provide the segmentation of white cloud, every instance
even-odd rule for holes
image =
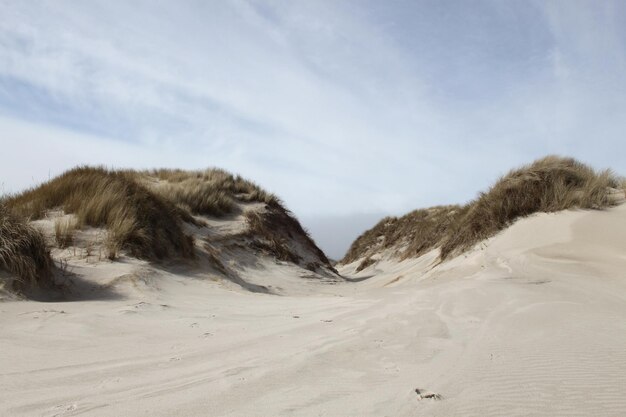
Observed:
[[[1,72],[40,88],[54,100],[70,104],[72,109],[87,109],[87,117],[103,118],[103,131],[123,135],[113,126],[118,116],[122,125],[133,130],[129,136],[150,146],[176,142],[182,147],[202,146],[212,153],[210,164],[222,165],[235,154],[247,156],[249,165],[258,165],[255,178],[266,176],[276,179],[281,188],[303,174],[318,184],[299,183],[298,188],[324,188],[321,182],[343,177],[358,187],[377,185],[374,195],[388,186],[366,176],[375,169],[378,180],[393,181],[391,166],[411,165],[416,141],[429,142],[415,132],[436,129],[434,111],[419,103],[419,81],[406,70],[400,54],[369,27],[342,14],[328,2],[323,6],[308,4],[305,12],[287,3],[271,8],[272,20],[262,16],[263,5],[243,2],[215,3],[205,10],[184,9],[173,3],[133,8],[122,3],[111,8],[103,4],[86,10],[85,6],[69,7],[56,3],[23,3],[11,9],[12,18],[3,20],[2,27]],[[287,197],[300,209],[350,211],[352,204],[335,195],[335,208]],[[374,202],[375,209],[392,209],[402,197],[381,195],[381,204]],[[228,167],[241,172],[241,166]]]
[[[298,215],[344,215],[360,212],[400,214],[418,206],[466,201],[511,167],[547,153],[570,154],[600,167],[622,168],[626,161],[625,127],[626,85],[623,75],[626,68],[626,9],[621,2],[559,2],[505,3],[489,1],[462,3],[330,1],[238,1],[222,2],[5,1],[0,3],[0,124],[3,152],[0,156],[0,176],[11,191],[47,178],[49,167],[54,174],[81,162],[121,166],[178,166],[191,169],[217,165],[247,176],[280,195]]]

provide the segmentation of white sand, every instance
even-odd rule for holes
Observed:
[[[472,252],[433,268],[434,253],[398,264],[384,262],[355,276],[377,275],[359,282],[327,282],[299,276],[300,269],[268,263],[257,263],[246,272],[268,285],[274,277],[284,296],[248,293],[235,286],[177,270],[157,272],[138,261],[82,265],[76,272],[101,283],[119,276],[123,277],[111,284],[113,298],[60,303],[9,301],[0,303],[0,416],[8,416],[382,416],[626,416],[626,204],[607,211],[577,211],[535,216],[521,221]],[[441,394],[442,400],[431,399],[429,393]]]

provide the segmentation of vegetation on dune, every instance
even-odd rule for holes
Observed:
[[[265,212],[259,212],[252,210],[245,213],[248,229],[242,237],[252,238],[250,245],[258,250],[281,260],[298,264],[303,260],[292,247],[294,242],[298,241],[320,261],[319,263],[332,268],[325,254],[321,251],[296,219],[282,204],[276,196],[263,190],[256,184],[239,176],[235,176],[221,169],[209,169],[202,171],[189,171],[160,169],[144,172],[148,177],[159,181],[148,182],[149,186],[154,192],[176,205],[182,210],[194,215],[204,215],[221,217],[238,211],[240,203],[265,203]],[[320,265],[309,264],[308,268],[313,269]]]
[[[31,219],[41,218],[47,210],[62,208],[66,213],[75,213],[77,227],[88,226],[108,228],[109,237],[106,242],[111,256],[122,248],[134,256],[146,259],[161,259],[173,256],[193,257],[193,240],[183,232],[180,210],[167,200],[151,192],[135,180],[134,176],[126,172],[114,172],[101,168],[81,167],[69,171],[50,181],[16,196],[7,199],[6,204],[19,214]]]
[[[154,191],[168,200],[191,213],[198,215],[222,216],[233,212],[237,206],[237,202],[259,202],[271,205],[279,205],[280,203],[277,197],[264,191],[257,185],[239,176],[235,176],[221,169],[209,169],[202,171],[189,171],[160,169],[147,172],[146,174],[165,182],[153,185]]]
[[[303,260],[294,249],[294,245],[300,245],[312,253],[322,265],[334,270],[327,257],[317,246],[300,224],[287,210],[276,207],[268,206],[267,210],[262,213],[249,211],[245,213],[248,226],[246,235],[253,238],[251,245],[256,248],[281,260],[299,264]],[[309,269],[314,270],[321,265],[314,262],[305,266]]]
[[[246,217],[248,228],[248,235],[254,238],[251,246],[273,256],[279,260],[291,262],[297,264],[301,261],[301,257],[291,249],[287,240],[279,231],[269,226],[271,215],[263,214],[250,211],[246,213]]]
[[[264,212],[246,211],[248,230],[246,234],[254,247],[282,260],[298,263],[303,262],[299,250],[303,248],[313,254],[320,261],[311,270],[322,264],[330,267],[330,263],[299,223],[282,205],[278,199],[251,182],[218,169],[200,171],[162,170],[144,171],[113,171],[102,168],[79,167],[21,194],[5,198],[2,203],[2,241],[1,266],[30,284],[39,282],[51,267],[43,237],[16,216],[32,219],[42,218],[47,211],[59,209],[74,215],[71,220],[58,220],[55,224],[55,242],[62,248],[72,245],[74,229],[89,226],[107,228],[106,245],[111,259],[123,250],[136,257],[155,260],[171,257],[194,257],[194,240],[183,232],[183,222],[198,224],[195,215],[221,216],[235,212],[241,203],[256,202],[266,204]],[[374,263],[372,256],[384,250],[392,250],[401,259],[419,256],[439,246],[441,260],[469,249],[477,243],[496,234],[519,218],[538,212],[553,212],[571,208],[601,209],[614,204],[609,188],[624,188],[624,180],[616,177],[609,171],[598,172],[574,159],[550,156],[510,172],[499,180],[488,190],[466,205],[441,206],[414,211],[402,217],[387,217],[356,239],[341,263],[348,263],[364,258],[361,269]]]
[[[365,232],[354,241],[342,262],[349,263],[366,256],[389,249],[399,249],[398,256],[403,259],[419,256],[442,243],[448,230],[458,217],[464,213],[465,209],[460,206],[453,205],[451,206],[439,206],[426,209],[415,210],[401,217],[386,217],[371,229]],[[362,263],[359,268],[363,269],[372,264],[373,260],[368,257],[366,263]]]
[[[356,271],[357,272],[359,272],[363,270],[376,263],[376,261],[369,256],[365,257],[362,262],[357,266]]]
[[[263,208],[254,207],[247,210],[248,231],[244,233],[250,247],[282,260],[299,264],[312,253],[306,267],[313,270],[323,265],[332,269],[328,260],[293,216],[282,205],[279,199],[251,182],[218,169],[199,171],[168,170],[138,171],[129,170],[115,171],[97,167],[77,167],[50,181],[19,194],[0,198],[0,281],[0,288],[16,291],[51,287],[55,268],[45,236],[30,225],[29,221],[44,218],[51,212],[55,218],[60,210],[68,216],[56,217],[51,243],[62,249],[75,245],[76,231],[88,226],[106,229],[105,245],[108,259],[114,259],[123,251],[134,257],[150,260],[158,260],[175,257],[194,258],[195,248],[193,238],[184,232],[185,223],[206,227],[206,221],[199,216],[221,216],[241,212],[241,203],[263,203]],[[214,246],[208,236],[204,246],[206,254],[214,267],[227,276],[231,273],[221,260],[219,246]]]
[[[54,224],[55,240],[56,243],[59,248],[66,248],[72,245],[74,241],[74,233],[76,228],[76,224],[73,220],[61,219],[57,219]]]
[[[549,156],[512,171],[500,179],[486,193],[481,193],[477,199],[469,203],[467,212],[450,230],[441,248],[441,258],[445,259],[454,254],[467,250],[479,242],[494,235],[510,225],[517,219],[538,212],[554,212],[573,208],[596,209],[604,208],[614,204],[609,194],[609,189],[620,187],[619,180],[609,170],[597,172],[590,167],[571,158]]]
[[[121,250],[135,257],[152,260],[174,257],[192,257],[194,253],[193,239],[183,232],[183,222],[206,225],[203,219],[193,216],[225,216],[239,211],[241,203],[255,202],[265,204],[264,214],[254,214],[254,210],[248,215],[249,235],[257,247],[281,260],[299,263],[302,258],[289,248],[292,240],[298,240],[325,265],[330,265],[326,257],[295,218],[283,207],[279,199],[254,183],[220,169],[209,169],[202,171],[188,171],[164,169],[148,171],[113,171],[102,168],[80,167],[71,170],[48,182],[20,194],[5,199],[6,204],[17,214],[31,220],[42,218],[50,210],[62,210],[67,214],[73,214],[72,219],[60,218],[55,221],[54,230],[55,243],[60,249],[73,245],[75,230],[87,226],[107,228],[105,243],[110,260],[116,258]]]
[[[615,204],[609,193],[610,188],[624,188],[624,182],[608,171],[597,172],[588,166],[571,158],[549,156],[512,171],[500,179],[487,192],[481,193],[477,199],[463,206],[442,206],[414,211],[399,218],[385,218],[374,227],[363,234],[353,243],[342,263],[349,263],[364,257],[367,262],[363,267],[371,265],[370,256],[385,249],[394,249],[399,258],[415,257],[440,246],[440,260],[446,259],[469,249],[477,243],[494,235],[507,227],[519,218],[538,212],[554,212],[572,208],[599,209]]]
[[[42,234],[10,211],[5,205],[0,202],[0,268],[9,272],[14,280],[9,283],[12,290],[24,290],[36,287],[46,287],[52,285],[52,278],[53,262],[51,258],[44,238]]]
[[[278,259],[298,264],[303,260],[291,247],[294,241],[298,240],[326,266],[332,268],[326,256],[317,246],[295,218],[282,204],[276,196],[263,190],[256,184],[239,176],[233,175],[221,169],[212,169],[200,171],[188,171],[163,169],[148,171],[144,173],[148,178],[159,180],[148,182],[149,187],[156,193],[184,210],[194,215],[206,215],[219,217],[236,212],[239,203],[262,203],[267,206],[264,212],[249,211],[245,213],[248,229],[243,235],[252,239],[251,246]]]

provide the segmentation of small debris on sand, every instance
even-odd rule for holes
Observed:
[[[424,399],[429,399],[438,401],[443,399],[443,397],[439,394],[429,391],[417,388],[414,390],[418,397],[418,401],[420,401]]]

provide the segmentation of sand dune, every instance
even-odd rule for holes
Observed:
[[[181,270],[152,270],[139,261],[122,263],[114,293],[107,298],[58,303],[11,301],[0,303],[0,416],[140,415],[161,416],[323,416],[555,416],[626,415],[626,242],[626,204],[604,211],[572,211],[528,217],[464,255],[435,266],[436,250],[412,261],[378,263],[375,269],[352,274],[355,264],[342,267],[349,280],[328,282],[300,277],[290,267],[273,262],[254,266],[267,285],[274,275],[281,283],[283,296],[247,292],[233,285],[190,276]]]

